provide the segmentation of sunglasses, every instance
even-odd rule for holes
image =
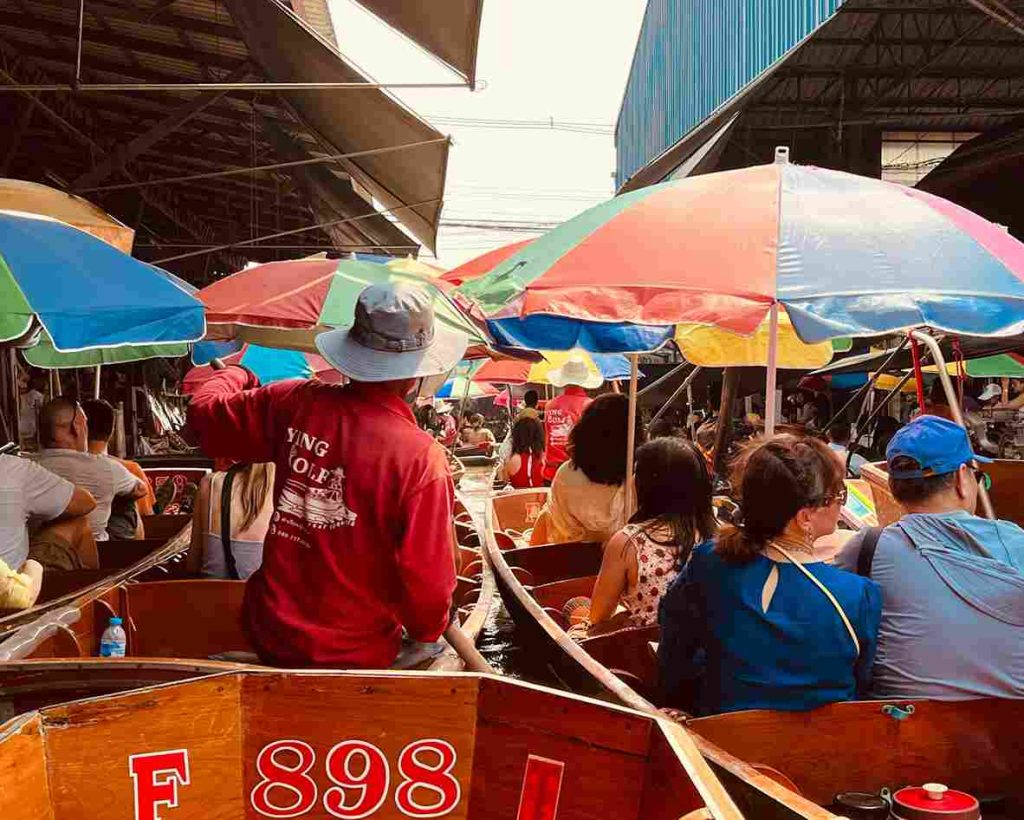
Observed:
[[[836,493],[826,495],[813,500],[808,506],[815,507],[825,507],[830,506],[838,502],[840,506],[844,506],[847,502],[849,495],[848,488],[844,486],[841,490]]]

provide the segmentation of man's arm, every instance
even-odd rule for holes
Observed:
[[[859,558],[866,532],[866,528],[859,531],[850,538],[846,542],[837,553],[832,561],[833,565],[845,570],[856,573],[858,569]]]
[[[78,486],[74,486],[70,500],[61,514],[56,517],[63,518],[69,518],[85,516],[92,512],[96,506],[96,500],[88,490]]]
[[[26,509],[34,518],[49,521],[85,516],[96,508],[96,501],[89,491],[76,485],[33,461],[20,458],[8,463],[20,472],[19,482],[23,489]]]
[[[260,388],[258,380],[252,373],[238,366],[230,366],[217,372],[203,383],[193,395],[188,410],[188,422],[199,438],[202,450],[209,456],[248,463],[273,461],[273,422],[275,404],[305,382],[285,382]]]
[[[454,499],[454,491],[450,476],[446,472],[426,484],[406,500],[404,535],[398,553],[399,570],[404,592],[402,604],[402,621],[412,641],[435,642],[448,625],[452,596],[456,580],[451,521]]]
[[[118,461],[107,458],[107,464],[111,471],[113,479],[115,496],[128,496],[135,500],[146,497],[146,487],[144,482],[139,479]]]

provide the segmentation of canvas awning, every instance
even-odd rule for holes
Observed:
[[[428,2],[411,3],[404,0],[356,0],[363,6],[422,47],[435,55],[465,79],[472,86],[475,82],[477,48],[483,4],[483,0],[432,0]]]
[[[301,90],[281,92],[281,97],[303,123],[315,131],[332,153],[350,153],[392,146],[413,146],[339,162],[357,184],[366,190],[422,243],[433,251],[442,204],[449,144],[445,137],[382,89],[361,90]],[[307,24],[277,0],[225,0],[227,6],[248,47],[251,56],[268,75],[280,82],[371,82]]]

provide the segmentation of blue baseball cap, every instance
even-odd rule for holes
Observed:
[[[932,415],[923,415],[914,419],[895,433],[886,450],[886,457],[890,466],[889,476],[896,479],[913,479],[954,473],[961,465],[974,461],[981,463],[990,463],[992,459],[974,454],[966,430],[952,421]],[[901,456],[911,458],[920,465],[918,469],[894,471],[891,467],[893,460]]]

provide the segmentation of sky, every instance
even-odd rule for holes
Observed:
[[[437,256],[439,265],[449,268],[496,247],[530,237],[614,195],[614,126],[647,0],[618,0],[596,3],[591,0],[486,0],[481,28],[477,73],[479,90],[447,89],[412,89],[391,92],[440,131],[453,137]],[[378,82],[450,83],[459,80],[455,74],[351,0],[329,0],[340,51]],[[434,261],[425,249],[421,259]],[[530,232],[508,228],[529,226]]]

